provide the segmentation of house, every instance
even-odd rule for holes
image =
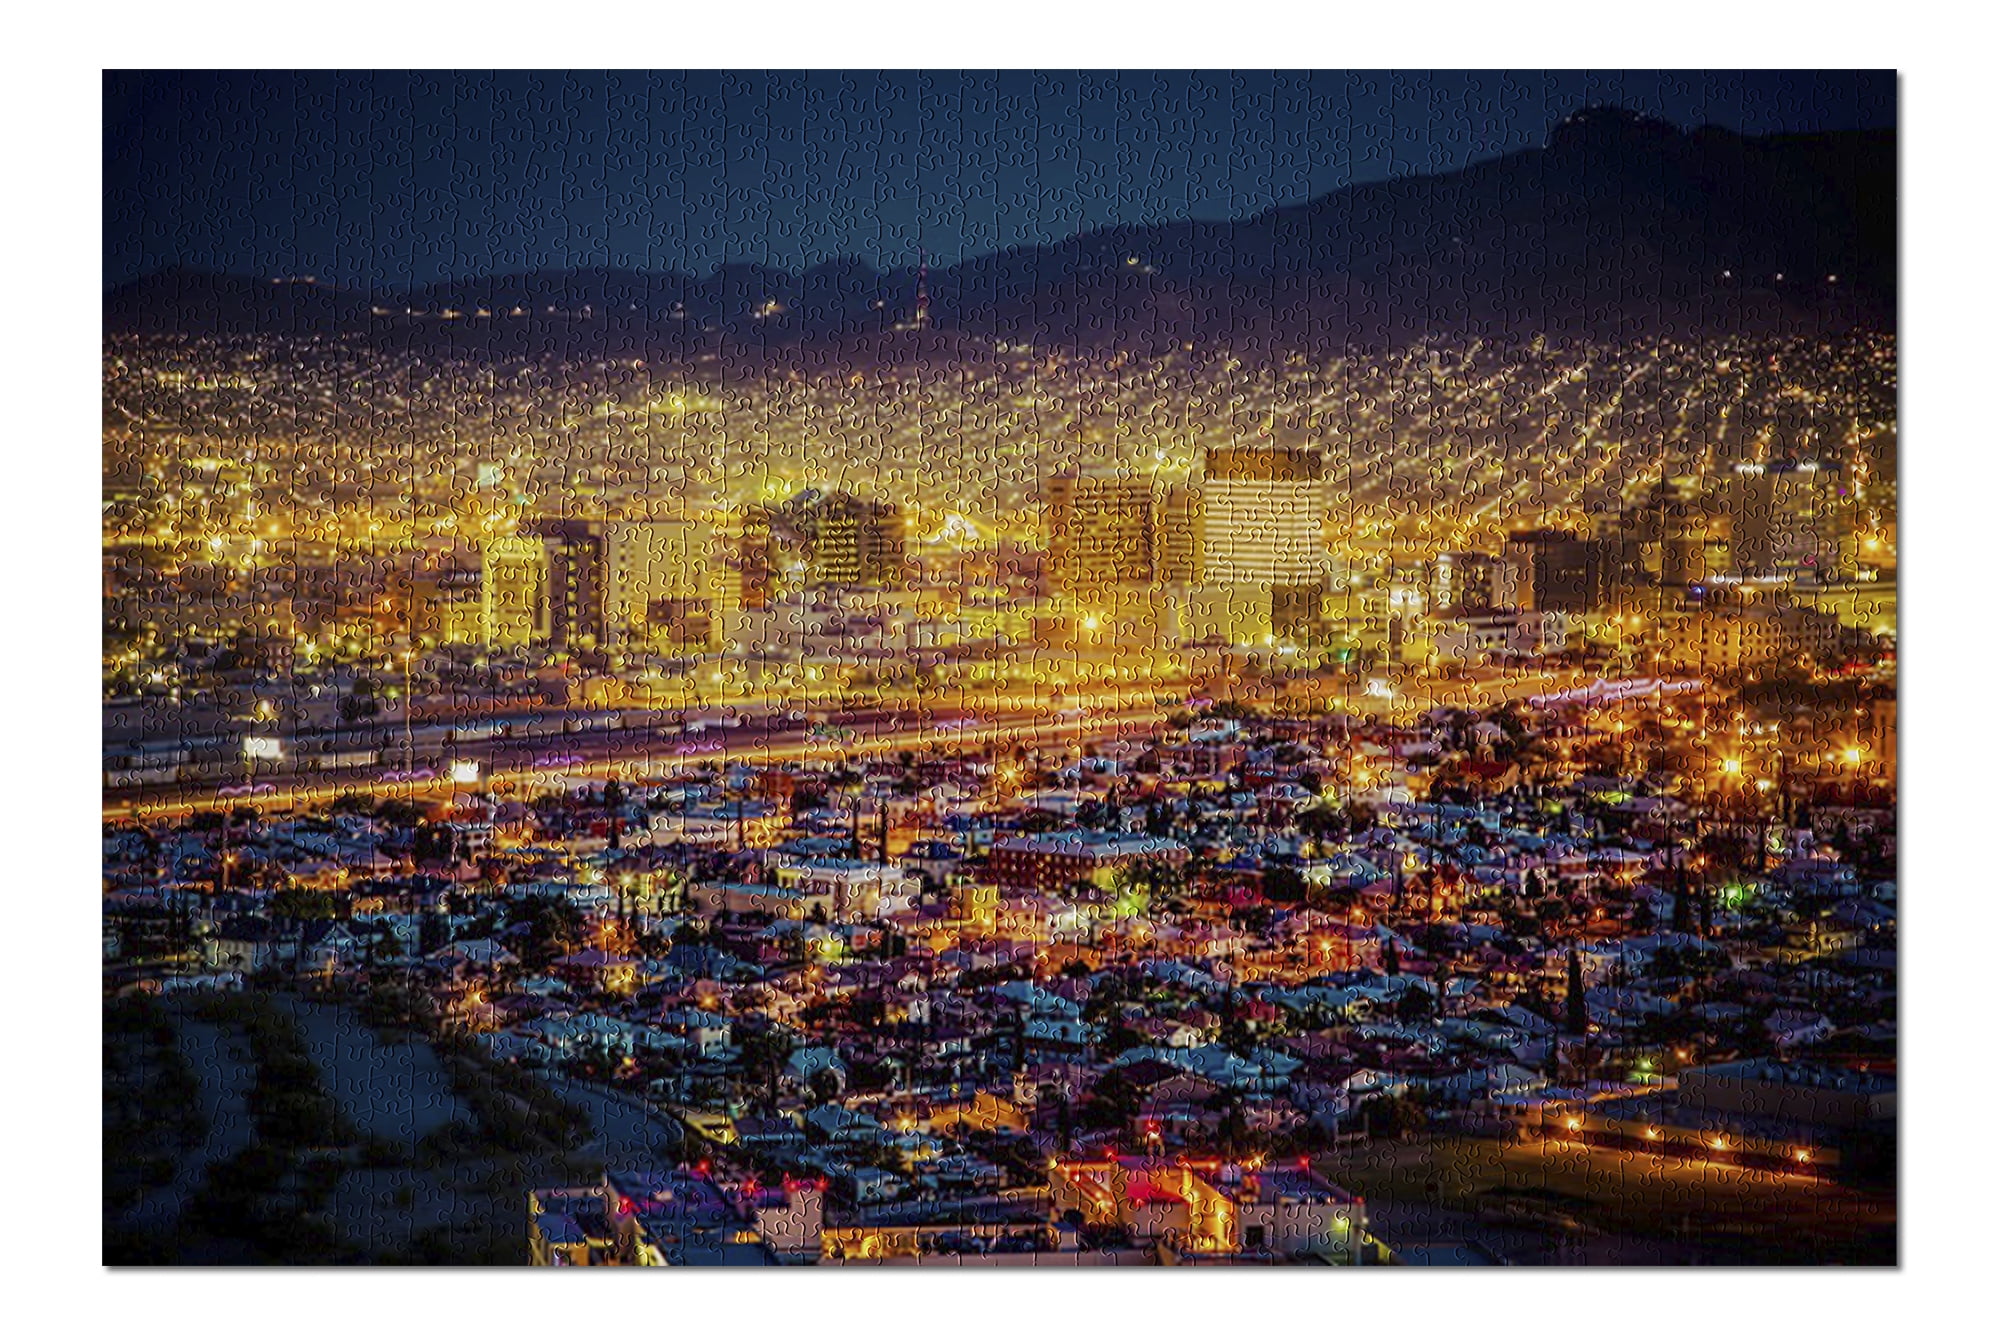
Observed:
[[[311,973],[329,975],[347,971],[367,963],[372,934],[365,936],[352,930],[348,924],[329,920],[317,920],[304,925],[299,945],[303,968]]]
[[[519,965],[519,958],[491,938],[470,938],[447,945],[425,957],[433,963],[454,969],[489,971]]]
[[[1836,1027],[1828,1017],[1815,1010],[1799,1008],[1779,1008],[1765,1018],[1762,1027],[1775,1046],[1782,1050],[1806,1046],[1824,1041],[1833,1035]]]
[[[835,1145],[874,1145],[882,1142],[887,1132],[879,1121],[862,1113],[837,1104],[827,1104],[804,1113],[803,1119],[808,1134],[822,1141]]]
[[[783,1076],[785,1083],[799,1091],[813,1090],[815,1081],[823,1081],[822,1076],[830,1076],[836,1097],[846,1092],[850,1075],[848,1065],[832,1047],[817,1046],[794,1049],[788,1056]]]
[[[295,939],[268,918],[241,916],[229,919],[218,925],[214,932],[202,940],[201,951],[204,967],[210,970],[233,970],[250,973],[281,967],[295,957]]]

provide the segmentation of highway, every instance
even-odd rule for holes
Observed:
[[[312,805],[348,794],[419,801],[448,801],[454,794],[504,783],[551,784],[567,779],[662,778],[684,768],[742,760],[762,765],[811,760],[827,761],[908,751],[959,752],[1020,745],[1032,750],[1082,744],[1160,725],[1169,707],[1155,705],[1103,711],[1071,719],[1053,719],[1047,711],[1013,711],[985,716],[954,710],[954,717],[970,720],[965,727],[942,728],[885,711],[884,726],[869,727],[869,721],[838,721],[855,735],[837,741],[809,735],[804,724],[774,728],[748,724],[669,739],[652,727],[555,736],[530,742],[510,739],[463,743],[453,749],[454,759],[479,761],[481,778],[474,784],[453,782],[446,766],[417,765],[413,772],[375,767],[357,772],[259,776],[254,785],[196,783],[108,792],[102,809],[106,818],[168,819],[203,811],[249,806],[265,811]]]
[[[657,724],[519,739],[456,742],[450,749],[450,760],[479,762],[479,780],[469,785],[449,778],[449,761],[431,755],[405,759],[386,753],[380,763],[343,771],[264,773],[233,782],[199,781],[106,790],[102,810],[107,819],[164,819],[243,806],[272,811],[311,805],[349,794],[420,801],[449,801],[455,793],[504,783],[553,784],[566,779],[662,778],[683,768],[739,760],[762,764],[884,755],[902,751],[959,752],[1020,745],[1031,750],[1081,744],[1158,726],[1177,705],[1161,704],[1148,692],[1128,691],[1070,698],[1062,710],[1022,694],[989,698],[982,707],[951,702],[885,704],[834,714],[829,721],[844,734],[837,739],[812,735],[804,721],[785,722],[780,714],[736,727],[712,726],[693,734],[669,735]],[[1590,683],[1596,672],[1569,668],[1456,679],[1412,677],[1396,681],[1388,697],[1356,690],[1341,701],[1343,711],[1403,720],[1440,706],[1483,710],[1509,699]]]

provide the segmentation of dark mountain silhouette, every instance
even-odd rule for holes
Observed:
[[[184,334],[218,334],[235,332],[312,333],[366,324],[370,304],[367,296],[309,281],[271,280],[173,266],[111,289],[104,296],[103,314],[105,331]]]
[[[593,268],[490,276],[373,297],[312,285],[170,271],[112,290],[105,298],[106,329],[193,332],[365,330],[388,341],[525,351],[546,345],[651,350],[899,347],[952,332],[972,341],[1140,344],[1216,338],[1287,346],[1396,342],[1420,333],[1808,332],[1828,326],[1892,327],[1895,301],[1896,149],[1893,131],[1747,137],[1709,126],[1689,132],[1617,108],[1585,108],[1555,126],[1546,144],[1443,174],[1360,184],[1246,219],[1098,229],[1052,245],[1015,247],[927,274],[929,331],[912,331],[919,280],[913,269],[881,273],[860,260],[838,259],[800,273],[731,264],[706,277]]]

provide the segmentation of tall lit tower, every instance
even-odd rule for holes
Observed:
[[[1099,596],[1104,585],[1142,585],[1154,582],[1157,526],[1153,478],[1116,470],[1088,470],[1062,473],[1048,480],[1047,513],[1051,574],[1062,592],[1073,597]]]
[[[1326,562],[1322,538],[1324,508],[1322,455],[1312,448],[1223,447],[1207,451],[1203,489],[1204,547],[1204,581],[1212,585],[1269,587],[1319,584],[1324,579]]]
[[[482,546],[482,577],[480,595],[480,624],[482,637],[489,648],[520,648],[547,637],[546,599],[547,551],[541,539],[530,537],[502,537],[487,540]]]

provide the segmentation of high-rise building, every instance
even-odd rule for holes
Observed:
[[[1434,562],[1431,585],[1431,605],[1439,614],[1474,613],[1490,610],[1494,606],[1496,558],[1488,554],[1477,552],[1446,552],[1439,555]]]
[[[524,647],[547,637],[546,589],[548,577],[548,551],[541,540],[534,537],[518,536],[489,539],[482,545],[481,611],[481,636],[488,648],[505,649]]]
[[[485,641],[481,571],[452,569],[418,574],[411,578],[409,629],[414,640],[427,647],[450,644],[475,644]]]
[[[738,516],[733,565],[735,604],[742,609],[759,610],[769,606],[776,574],[773,544],[773,513],[768,507],[753,504],[744,508]]]
[[[1153,481],[1149,476],[1107,471],[1065,473],[1049,479],[1047,498],[1051,582],[1055,593],[1068,596],[1089,595],[1107,585],[1147,585],[1156,581],[1157,507]]]
[[[1809,461],[1793,464],[1742,464],[1719,488],[1718,507],[1728,520],[1730,560],[1737,573],[1754,578],[1817,572],[1833,572],[1841,567],[1842,509],[1838,502],[1838,472]]]
[[[1327,560],[1322,538],[1324,520],[1323,459],[1315,448],[1231,447],[1210,450],[1206,456],[1201,505],[1202,583],[1223,594],[1219,606],[1231,606],[1231,628],[1216,627],[1222,638],[1253,641],[1265,635],[1302,640],[1318,634],[1327,582]],[[1255,607],[1256,615],[1246,621],[1242,608]]]
[[[1154,527],[1154,577],[1158,582],[1174,584],[1193,584],[1203,577],[1205,530],[1205,512],[1201,487],[1184,482],[1165,485],[1157,491],[1158,507]]]
[[[604,529],[604,595],[606,647],[617,648],[661,638],[680,648],[707,646],[712,640],[715,605],[722,597],[723,573],[712,555],[712,530],[708,524],[678,521],[637,521],[608,523]]]
[[[547,558],[548,639],[558,648],[568,650],[598,646],[607,640],[605,589],[605,526],[594,521],[564,520],[544,522],[535,529],[545,546]]]
[[[1598,540],[1618,543],[1612,558],[1615,583],[1682,589],[1702,584],[1725,567],[1727,558],[1722,526],[1714,521],[1710,499],[1691,478],[1663,481],[1644,503],[1622,513],[1613,521],[1600,521]]]
[[[1321,583],[1325,576],[1323,466],[1321,453],[1315,449],[1228,447],[1208,451],[1203,486],[1205,583],[1270,587]]]
[[[897,588],[904,583],[904,522],[900,508],[891,504],[867,501],[842,492],[805,491],[783,506],[783,517],[803,543],[809,583],[816,587]]]
[[[1611,541],[1584,537],[1567,531],[1543,529],[1509,534],[1495,572],[1495,604],[1504,609],[1583,614],[1601,610],[1611,602],[1612,578],[1617,564]]]

